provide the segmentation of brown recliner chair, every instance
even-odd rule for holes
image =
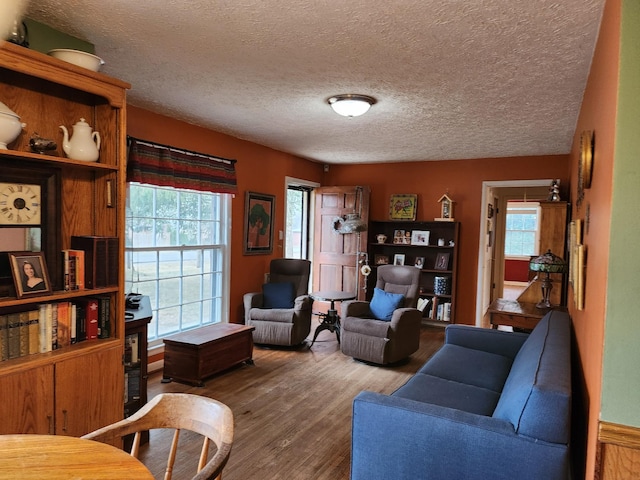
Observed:
[[[269,283],[264,285],[262,293],[248,293],[244,295],[245,324],[254,326],[253,337],[255,343],[259,344],[283,346],[293,346],[301,344],[309,334],[311,326],[312,305],[313,301],[308,294],[308,287],[311,265],[310,260],[294,259],[273,259],[270,264]]]
[[[341,338],[341,351],[345,354],[364,361],[383,365],[394,363],[407,358],[419,348],[422,312],[415,308],[419,292],[420,269],[410,266],[383,265],[377,268],[377,277],[376,290],[371,302],[359,301],[350,301],[342,303]],[[388,305],[388,320],[376,319],[370,305],[377,300],[376,296],[384,298],[395,298],[400,302],[395,310],[392,305]],[[379,308],[375,308],[376,313],[380,312]]]

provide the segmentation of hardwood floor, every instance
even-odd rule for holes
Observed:
[[[391,368],[373,366],[355,361],[341,353],[335,335],[327,331],[321,333],[312,349],[293,350],[254,348],[254,365],[243,365],[208,379],[205,387],[192,387],[175,382],[161,384],[161,372],[153,374],[149,381],[149,399],[161,392],[185,392],[213,397],[229,406],[233,411],[235,419],[235,437],[230,459],[223,473],[224,480],[278,479],[297,480],[340,480],[349,478],[350,463],[351,411],[353,397],[363,390],[390,393],[405,382],[443,344],[444,332],[442,328],[424,326],[421,333],[420,348],[406,364]],[[169,431],[151,432],[151,446],[141,448],[141,458],[157,478],[162,478],[166,454],[171,440]],[[195,465],[201,443],[198,437],[184,435],[181,439],[181,448],[187,448],[188,462],[178,458],[174,470],[174,480],[189,478],[195,471]]]

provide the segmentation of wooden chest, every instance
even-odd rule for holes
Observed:
[[[199,386],[204,386],[204,379],[238,364],[244,362],[252,364],[253,339],[252,332],[256,327],[227,323],[220,323],[190,331],[184,332],[165,338],[163,381],[173,380],[183,383]]]

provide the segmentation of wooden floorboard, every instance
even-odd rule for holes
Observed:
[[[161,392],[183,392],[209,396],[226,404],[233,410],[235,422],[235,437],[230,459],[223,473],[224,480],[278,479],[295,480],[340,480],[349,478],[350,458],[351,410],[353,398],[362,390],[390,393],[404,383],[443,344],[444,332],[443,328],[424,326],[421,333],[420,348],[406,364],[394,367],[378,367],[355,361],[341,353],[335,335],[327,331],[321,333],[313,347],[296,350],[254,348],[255,365],[242,365],[208,379],[204,387],[192,387],[175,382],[162,384],[160,371],[149,378],[149,399]],[[142,448],[141,458],[157,478],[162,478],[166,453],[171,440],[168,432],[152,432],[151,446]],[[181,440],[188,461],[178,457],[173,480],[189,478],[194,472],[200,445],[198,437],[185,435]]]

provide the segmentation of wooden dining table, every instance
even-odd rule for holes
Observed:
[[[135,480],[154,479],[153,475],[140,461],[126,452],[111,445],[75,437],[56,435],[17,434],[18,435],[0,435],[0,479],[53,480],[87,479],[98,480],[104,479]]]

